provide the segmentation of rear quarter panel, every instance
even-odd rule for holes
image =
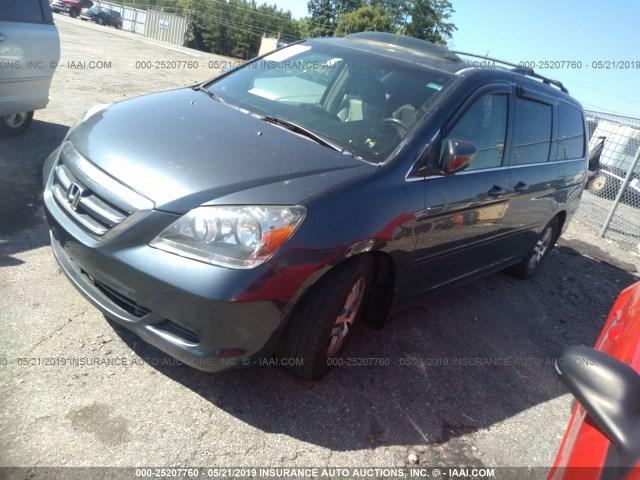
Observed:
[[[0,64],[4,68],[0,68],[0,115],[7,115],[20,112],[25,112],[45,108],[49,99],[49,89],[55,69],[60,59],[60,43],[58,31],[53,23],[34,23],[7,21],[0,21]]]

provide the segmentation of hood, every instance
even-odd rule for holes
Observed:
[[[225,203],[225,198],[248,204],[296,204],[311,196],[349,179],[377,168],[335,151],[218,102],[202,92],[187,88],[143,96],[117,103],[95,114],[74,129],[69,139],[83,156],[115,178],[153,201],[157,209],[175,213],[184,213],[204,203]]]

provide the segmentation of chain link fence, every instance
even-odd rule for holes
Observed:
[[[589,134],[590,155],[589,162],[589,177],[588,188],[583,194],[581,205],[574,218],[600,235],[614,242],[627,251],[640,252],[640,159],[640,118],[629,117],[592,111],[586,111]]]

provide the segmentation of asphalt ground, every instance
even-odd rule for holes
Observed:
[[[529,467],[542,479],[553,461],[570,415],[571,398],[555,375],[553,361],[565,345],[594,343],[617,294],[636,280],[637,256],[621,251],[574,223],[535,279],[518,282],[502,272],[431,299],[390,319],[381,331],[361,327],[344,355],[357,365],[339,367],[320,382],[304,383],[275,367],[209,375],[186,367],[104,318],[67,281],[52,256],[42,206],[41,168],[46,157],[61,141],[70,125],[90,106],[195,83],[213,75],[232,60],[155,42],[136,35],[55,15],[62,43],[62,59],[53,81],[49,108],[37,112],[30,130],[24,136],[0,140],[0,467],[252,466],[257,467],[397,467],[404,466]],[[198,68],[154,68],[164,61],[198,61]],[[14,478],[38,478],[37,471],[13,471]],[[382,359],[383,365],[362,365],[362,359]]]

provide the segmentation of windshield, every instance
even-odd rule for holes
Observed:
[[[451,74],[361,51],[318,42],[306,42],[281,49],[207,85],[208,90],[223,102],[263,117],[275,117],[295,124],[340,147],[346,152],[375,163],[384,161],[422,116],[426,114],[436,98],[440,95],[446,82],[452,78]]]

